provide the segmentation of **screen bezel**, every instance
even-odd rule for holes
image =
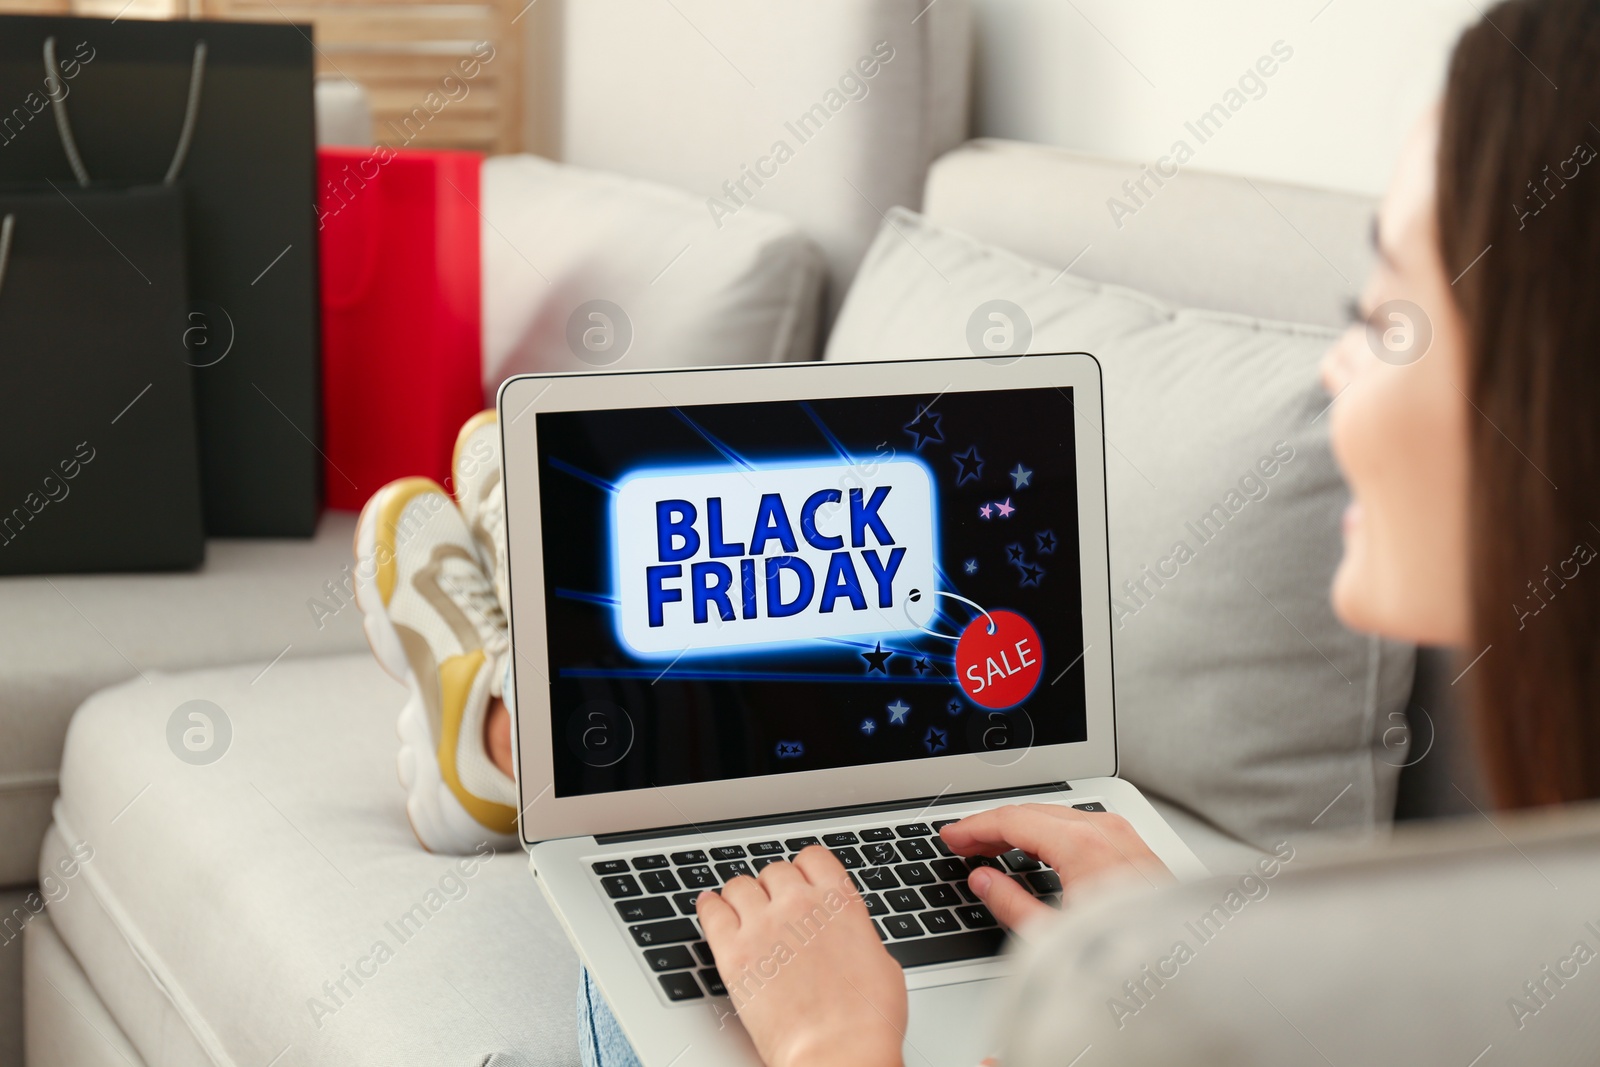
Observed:
[[[840,806],[866,805],[1114,775],[1117,768],[1101,379],[1099,363],[1086,352],[1013,357],[803,363],[658,371],[525,375],[507,379],[499,389],[512,643],[512,685],[519,795],[519,835],[526,846],[552,838],[640,832]],[[546,605],[536,416],[540,412],[666,407],[1037,388],[1072,388],[1077,469],[1086,741],[1028,748],[1005,765],[982,754],[965,754],[566,797],[554,795]]]

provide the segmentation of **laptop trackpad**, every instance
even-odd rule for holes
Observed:
[[[908,1033],[904,1053],[905,1067],[976,1067],[987,1056],[993,1055],[993,1014],[1004,984],[996,979],[916,989],[910,992]]]

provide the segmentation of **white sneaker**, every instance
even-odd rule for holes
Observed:
[[[464,519],[449,495],[429,478],[407,478],[390,483],[373,496],[362,511],[356,533],[356,600],[364,615],[364,631],[380,664],[411,691],[397,725],[401,743],[397,769],[408,794],[406,811],[418,840],[431,852],[466,854],[484,844],[507,848],[516,843],[516,791],[514,781],[491,762],[484,745],[484,721],[491,697],[499,696],[509,646],[506,619]]]
[[[472,416],[460,429],[454,448],[452,463],[453,486],[457,503],[488,567],[503,612],[509,617],[510,609],[505,526],[505,511],[502,481],[501,439],[495,410],[489,409]]]

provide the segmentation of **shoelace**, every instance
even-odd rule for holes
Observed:
[[[508,625],[495,590],[485,575],[477,567],[441,576],[441,584],[457,599],[471,619],[477,629],[486,651],[498,655],[509,647]]]

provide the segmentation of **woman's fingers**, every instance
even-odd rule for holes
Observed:
[[[848,874],[840,861],[826,848],[820,845],[812,845],[802,850],[795,858],[794,865],[805,877],[810,884],[822,888],[838,887],[841,883],[848,885]]]
[[[742,922],[748,920],[753,912],[769,903],[770,899],[768,894],[755,877],[741,875],[727,882],[720,891],[722,900],[734,909]]]
[[[976,814],[944,827],[941,833],[951,849],[962,855],[995,855],[1017,848],[1040,858],[1060,869],[1057,860],[1066,861],[1072,836],[1078,832],[1088,814],[1044,805],[1008,805]]]
[[[1054,910],[1038,900],[1008,877],[988,868],[977,868],[969,877],[968,883],[1001,924],[1010,929],[1016,930],[1039,918],[1054,914]]]
[[[732,937],[740,925],[736,911],[714,891],[704,891],[696,899],[697,913],[708,941],[716,942],[723,938]]]
[[[942,829],[943,838],[952,850],[963,855],[997,855],[1015,847],[1042,860],[1058,872],[1065,884],[1119,871],[1136,872],[1153,882],[1170,881],[1172,875],[1125,818],[1113,813],[1087,813],[1057,805],[1029,804],[1001,807],[969,817]]]
[[[784,889],[802,886],[807,883],[804,875],[791,861],[779,860],[763,867],[756,877],[766,891],[770,899],[775,899]]]

